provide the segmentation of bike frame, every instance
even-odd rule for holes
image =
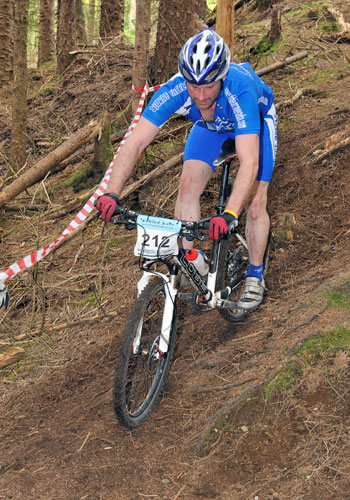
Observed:
[[[216,291],[216,285],[218,269],[218,259],[221,241],[213,240],[210,256],[209,271],[207,277],[204,279],[193,264],[186,259],[184,252],[180,249],[177,256],[169,257],[161,257],[154,262],[162,262],[166,264],[169,270],[168,274],[161,273],[148,268],[153,265],[146,266],[142,276],[137,285],[138,289],[138,294],[140,294],[149,281],[151,277],[155,275],[159,277],[164,281],[165,301],[165,307],[163,316],[159,346],[160,353],[166,353],[168,349],[170,331],[176,304],[176,298],[179,288],[179,269],[183,272],[198,295],[197,299],[199,304],[203,305],[203,310],[212,310],[218,308],[235,308],[235,303],[224,298],[229,297],[234,288],[244,279],[244,273],[233,281],[223,290]],[[227,200],[230,193],[230,185],[229,171],[233,156],[222,160],[223,169],[221,177],[218,202],[215,208],[217,215],[221,215],[224,211]],[[248,247],[245,239],[236,227],[233,234],[243,246]],[[138,347],[137,342],[134,346],[135,353]]]

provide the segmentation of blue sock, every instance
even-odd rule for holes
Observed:
[[[263,265],[256,266],[249,263],[249,266],[247,272],[246,277],[255,277],[259,279],[261,281],[263,278],[262,273],[263,269]]]

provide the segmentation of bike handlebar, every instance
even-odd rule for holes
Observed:
[[[198,221],[188,221],[190,222],[181,221],[181,227],[179,235],[185,237],[189,239],[193,239],[195,238],[201,241],[204,241],[209,239],[208,235],[203,233],[203,231],[207,231],[209,227],[210,218],[206,218]],[[139,215],[144,215],[128,209],[118,206],[115,214],[118,218],[111,218],[109,221],[116,225],[124,225],[129,230],[137,228],[137,224],[136,220]]]

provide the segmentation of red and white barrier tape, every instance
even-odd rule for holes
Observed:
[[[150,91],[156,91],[161,85],[150,88],[146,82],[144,89],[132,88],[136,91],[143,91],[133,120],[129,128],[123,138],[104,176],[100,184],[94,193],[80,211],[55,241],[15,262],[6,269],[0,272],[0,293],[5,287],[4,283],[9,279],[11,279],[21,272],[29,268],[40,261],[45,257],[65,238],[76,229],[84,221],[94,208],[94,203],[98,196],[104,194],[107,188],[114,162],[119,151],[126,141],[127,137],[131,134],[140,118],[146,97]],[[0,300],[0,309],[2,304]]]

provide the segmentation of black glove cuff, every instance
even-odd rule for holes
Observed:
[[[225,220],[228,225],[229,225],[233,222],[238,220],[234,215],[229,212],[224,212],[222,216]]]
[[[224,212],[224,214],[222,215],[225,220],[227,224],[229,233],[235,232],[234,231],[234,230],[238,225],[238,221],[237,217],[229,212]]]
[[[121,202],[119,196],[114,193],[105,193],[105,194],[98,196],[95,201],[95,205],[100,198],[104,196],[107,196],[113,199],[117,204],[117,205],[121,206]]]

